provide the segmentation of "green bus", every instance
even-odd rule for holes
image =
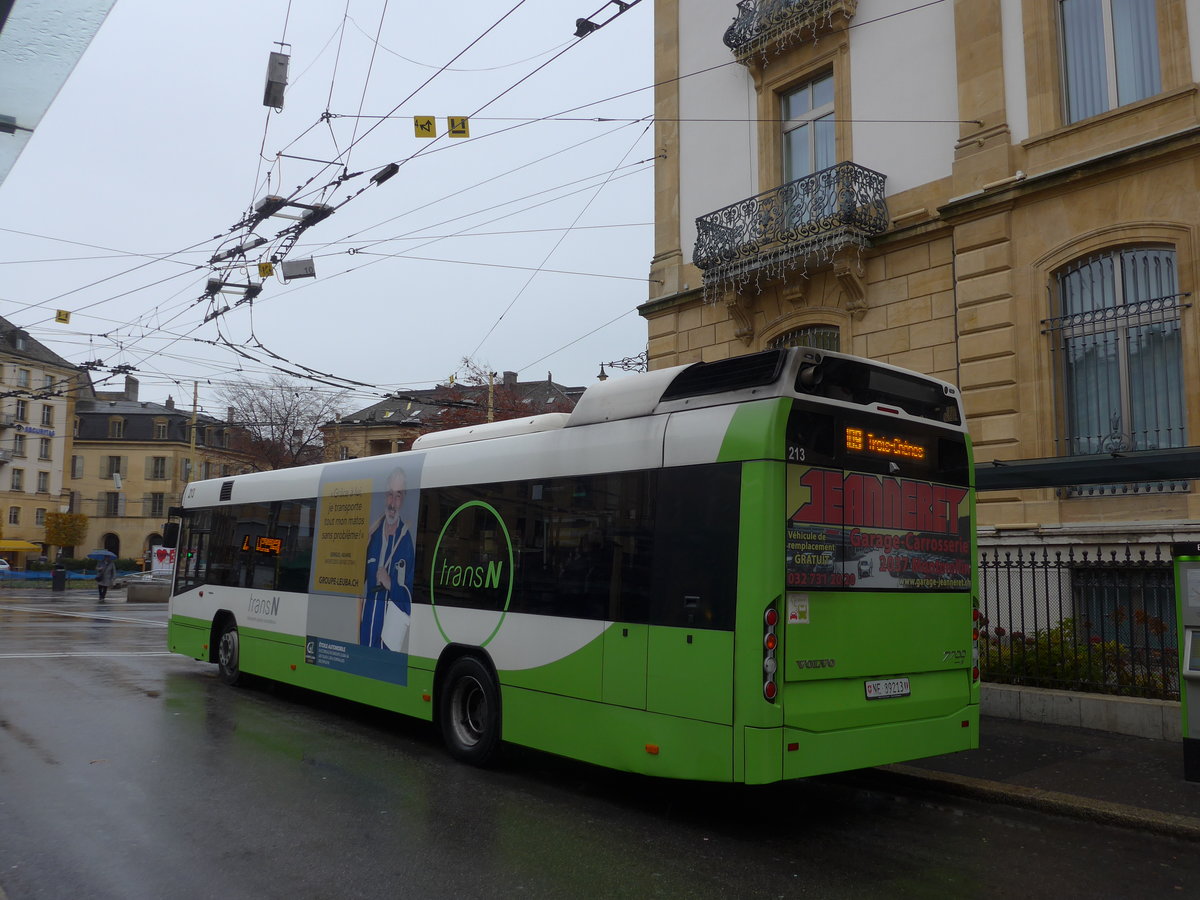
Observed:
[[[229,684],[255,675],[433,721],[453,756],[482,765],[506,741],[614,769],[681,779],[766,783],[978,747],[979,686],[972,458],[958,390],[942,381],[861,358],[794,347],[629,376],[589,386],[574,410],[426,434],[408,452],[196,482],[184,490],[168,635],[170,650],[213,663]]]

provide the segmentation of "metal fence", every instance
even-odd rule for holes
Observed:
[[[1158,548],[1086,551],[1071,547],[1060,549],[989,549],[980,554],[980,664],[984,681],[1166,700],[1179,700],[1179,668],[1172,561]]]

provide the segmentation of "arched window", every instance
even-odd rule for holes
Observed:
[[[809,347],[834,351],[840,351],[840,328],[835,325],[806,325],[782,333],[770,340],[767,349],[782,349],[792,347]]]
[[[1052,285],[1055,315],[1046,321],[1052,351],[1057,358],[1060,438],[1065,455],[1174,448],[1187,445],[1182,368],[1181,310],[1183,297],[1179,289],[1174,248],[1134,247],[1107,251],[1073,261],[1055,272]]]

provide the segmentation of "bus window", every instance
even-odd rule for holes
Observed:
[[[734,628],[739,529],[741,465],[733,463],[663,469],[659,474],[655,543],[655,572],[651,624],[727,630]]]

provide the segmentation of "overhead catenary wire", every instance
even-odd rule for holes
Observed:
[[[573,226],[585,214],[601,191],[609,184],[616,172],[622,165],[648,131],[651,125],[647,125],[645,130],[639,135],[635,139],[621,159],[584,205],[572,223]],[[508,313],[516,304],[537,275],[539,270],[535,270],[526,281],[481,339],[470,355],[473,359],[483,345]],[[558,249],[569,232],[569,228],[563,232],[553,246],[544,257],[538,269],[546,264]]]
[[[171,260],[177,264],[181,264],[186,265],[186,263],[183,263],[178,260]],[[423,239],[435,237],[439,236],[433,236],[427,235],[422,237]],[[924,6],[930,6],[934,4],[924,4]],[[865,22],[862,24],[866,24]],[[416,240],[416,238],[413,239]]]

